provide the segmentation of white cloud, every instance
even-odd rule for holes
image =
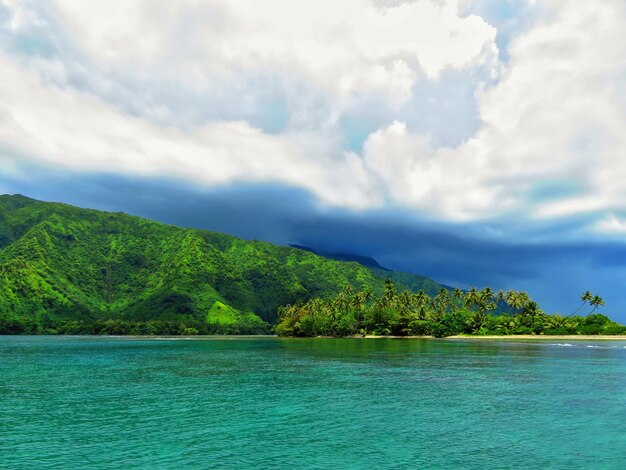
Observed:
[[[18,0],[2,0],[1,2],[11,13],[10,19],[4,26],[11,31],[15,32],[21,29],[33,26],[40,26],[44,24],[35,11],[31,9],[26,5]]]
[[[167,2],[155,9],[153,2],[90,2],[59,0],[56,4],[68,35],[99,68],[112,75],[125,71],[150,84],[151,73],[172,81],[172,87],[199,88],[218,95],[225,86],[246,93],[250,79],[266,73],[292,93],[289,111],[291,122],[315,121],[316,126],[292,125],[280,134],[267,134],[244,120],[218,120],[182,130],[127,114],[100,98],[77,90],[67,83],[67,63],[51,61],[23,61],[7,55],[0,56],[0,143],[17,156],[81,170],[179,178],[207,185],[239,181],[275,181],[306,188],[328,204],[360,208],[396,203],[450,219],[480,219],[511,210],[532,217],[561,217],[586,212],[626,209],[626,158],[626,44],[623,31],[626,6],[621,0],[608,0],[586,4],[555,0],[541,3],[544,17],[512,42],[506,67],[498,63],[493,29],[477,16],[459,17],[456,2],[415,1],[411,2],[348,0],[340,2],[247,1]],[[477,89],[480,128],[474,136],[456,148],[434,148],[426,135],[416,134],[400,121],[385,125],[368,136],[360,153],[344,151],[336,121],[346,101],[361,95],[384,99],[392,109],[409,100],[417,75],[423,72],[434,81],[445,68],[473,68],[499,73],[497,85]],[[545,201],[533,199],[532,188],[557,179],[576,182],[580,192]],[[301,91],[316,87],[330,106],[326,109],[317,98]]]
[[[515,40],[510,49],[510,60],[497,85],[484,91],[479,97],[479,115],[483,124],[475,136],[457,148],[430,150],[416,143],[420,138],[410,135],[398,124],[372,135],[366,144],[364,155],[371,171],[380,176],[387,191],[398,201],[417,208],[436,211],[446,217],[469,219],[488,217],[506,210],[525,210],[530,217],[562,217],[588,212],[626,207],[626,188],[623,183],[626,173],[626,107],[623,97],[626,92],[626,44],[623,28],[626,12],[625,3],[616,0],[584,5],[563,1],[554,1],[544,20]],[[575,182],[582,192],[547,201],[533,200],[533,186],[548,184],[555,180]]]
[[[385,6],[366,0],[299,2],[288,0],[252,0],[199,2],[192,0],[156,3],[146,0],[129,2],[122,0],[108,1],[57,0],[55,4],[67,33],[92,57],[108,68],[133,67],[134,71],[163,74],[188,87],[229,86],[254,74],[265,73],[290,81],[302,81],[333,94],[335,100],[346,101],[354,94],[368,93],[381,95],[397,106],[410,98],[411,88],[420,69],[433,79],[446,68],[464,68],[482,64],[495,66],[498,52],[494,42],[495,30],[477,16],[459,17],[456,1],[446,1],[442,6],[430,0],[422,0]]]
[[[613,215],[599,221],[595,226],[596,230],[602,233],[616,234],[621,235],[626,235],[626,220],[617,217]]]
[[[0,82],[4,84],[0,89],[0,139],[8,153],[32,160],[82,171],[120,173],[144,176],[162,176],[187,180],[207,185],[223,184],[235,181],[278,181],[308,189],[328,203],[363,207],[373,202],[366,194],[367,177],[352,156],[333,158],[333,150],[326,143],[306,134],[268,135],[241,121],[214,123],[188,131],[161,126],[127,115],[120,114],[115,108],[100,101],[92,96],[42,83],[37,75],[26,71],[4,57],[0,57]],[[351,176],[349,185],[342,184],[347,174]]]
[[[480,114],[485,126],[468,145],[474,153],[473,157],[486,182],[499,181],[505,184],[507,193],[523,198],[527,189],[540,182],[548,182],[556,178],[577,182],[583,193],[552,202],[541,203],[530,211],[536,215],[563,216],[626,203],[626,193],[621,181],[626,174],[626,161],[622,158],[626,144],[626,108],[620,98],[626,91],[626,44],[623,27],[626,16],[625,4],[617,0],[583,4],[565,1],[553,1],[547,18],[533,29],[519,37],[510,48],[511,61],[498,85],[484,93],[480,102]]]
[[[456,220],[469,219],[483,216],[496,210],[510,207],[512,202],[510,197],[498,193],[502,189],[497,182],[485,183],[482,171],[476,171],[479,163],[465,146],[458,149],[432,149],[425,138],[408,132],[404,123],[395,122],[386,129],[382,129],[370,135],[364,145],[363,158],[366,169],[373,177],[377,184],[381,193],[387,195],[392,202]]]

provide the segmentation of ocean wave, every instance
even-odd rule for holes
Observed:
[[[564,347],[584,348],[597,349],[605,350],[618,349],[626,349],[626,346],[618,345],[605,345],[583,344],[559,343],[550,343],[551,346]]]

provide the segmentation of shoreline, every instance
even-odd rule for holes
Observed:
[[[593,340],[601,340],[626,341],[626,335],[496,335],[482,336],[460,335],[456,335],[445,338],[446,339],[450,339],[491,340],[513,339],[534,340],[582,340],[586,341]]]
[[[347,337],[347,338],[362,339],[419,339],[442,340],[456,340],[460,339],[467,340],[540,340],[549,341],[547,340],[591,341],[596,340],[607,341],[626,341],[626,335],[485,335],[481,336],[467,335],[456,335],[440,338],[436,338],[432,336],[385,336],[367,335],[363,337],[356,335]]]
[[[342,337],[327,336],[305,337],[285,337],[271,335],[0,335],[0,337],[48,337],[71,338],[89,338],[143,340],[206,340],[267,339],[271,338],[282,339],[367,339],[434,340],[474,340],[478,341],[495,340],[520,340],[543,341],[565,340],[570,341],[626,341],[626,335],[486,335],[482,336],[466,335],[456,335],[439,338],[428,335],[419,336],[415,335],[409,336],[379,335],[353,335]]]
[[[583,341],[592,341],[596,340],[605,341],[626,341],[626,335],[484,335],[480,336],[468,335],[456,335],[440,338],[436,338],[433,336],[399,336],[367,335],[363,336],[357,335],[352,335],[343,338],[346,339],[415,339],[438,340],[457,340],[461,339],[466,340],[534,340],[552,341],[554,340]],[[319,336],[315,338],[325,338],[330,339],[335,338],[330,336]]]

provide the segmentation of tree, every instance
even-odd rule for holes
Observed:
[[[458,307],[462,306],[462,305],[464,294],[463,292],[459,287],[455,288],[452,295],[454,299],[457,306]]]
[[[478,311],[473,313],[467,322],[469,328],[472,333],[476,333],[482,328],[486,321],[487,317],[484,311]]]
[[[469,291],[466,293],[464,301],[464,306],[472,310],[478,305],[480,299],[480,295],[478,290],[474,287],[471,287]]]
[[[344,336],[360,331],[369,331],[379,335],[432,334],[439,337],[463,333],[484,334],[596,334],[623,333],[626,329],[600,313],[592,313],[605,303],[602,298],[594,295],[588,301],[595,309],[585,317],[575,317],[545,314],[536,302],[531,300],[525,292],[514,291],[500,292],[496,296],[491,288],[479,290],[472,288],[463,297],[463,305],[457,305],[447,289],[440,290],[432,299],[423,290],[415,294],[405,290],[398,293],[390,280],[383,294],[375,298],[368,291],[358,292],[343,290],[332,299],[313,298],[305,303],[299,302],[278,309],[280,322],[274,330],[281,336],[314,336],[318,334]],[[121,321],[110,321],[97,324],[96,333],[111,333],[117,331],[133,331],[138,325]],[[197,325],[183,325],[178,323],[158,322],[158,334],[177,334],[174,327],[184,329],[189,326],[203,332]],[[497,301],[506,301],[516,315],[493,315]],[[79,329],[77,325],[60,326],[59,332],[73,331]],[[4,325],[0,321],[0,332]]]
[[[387,307],[391,307],[395,305],[397,297],[397,293],[393,281],[390,279],[386,279],[384,286],[384,293],[382,299],[384,301],[383,304]]]
[[[438,316],[443,315],[447,310],[451,302],[449,294],[447,289],[441,288],[438,292],[433,299],[433,305],[434,309]]]
[[[421,289],[415,296],[415,302],[418,314],[418,320],[425,320],[426,318],[425,307],[430,303],[430,297]]]
[[[526,305],[529,301],[528,295],[524,292],[520,292],[511,290],[506,293],[505,297],[505,301],[509,306],[512,310],[514,314],[518,314]]]
[[[604,300],[600,297],[596,295],[589,301],[590,304],[593,308],[590,313],[591,314],[597,309],[601,306],[605,306],[605,304]]]
[[[538,332],[542,329],[543,325],[535,326],[535,318],[543,316],[543,311],[539,307],[537,302],[533,301],[530,301],[526,303],[522,312],[522,317],[526,319],[530,319],[528,325],[532,328],[534,332]]]
[[[572,332],[572,330],[578,325],[575,323],[571,323],[569,318],[557,314],[553,314],[548,316],[544,325],[544,330],[552,330],[555,332],[552,334],[567,334]]]
[[[412,323],[416,320],[413,310],[414,298],[410,291],[404,290],[399,295],[397,301],[397,306],[396,311],[398,315],[390,321],[391,328],[394,334],[401,335],[409,335],[412,333],[411,328]]]
[[[478,297],[478,307],[479,311],[484,312],[490,310],[495,310],[496,307],[494,294],[492,289],[489,286],[480,291]]]
[[[587,291],[582,295],[581,300],[582,302],[580,306],[570,314],[570,316],[574,316],[586,303],[591,301],[594,298],[592,293],[589,291]]]
[[[398,298],[398,309],[401,315],[405,315],[409,313],[412,307],[413,303],[413,297],[409,291],[405,290],[406,291],[402,291]]]

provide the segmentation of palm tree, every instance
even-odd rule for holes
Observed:
[[[336,311],[342,312],[344,311],[348,303],[346,299],[346,294],[342,291],[336,297],[334,302],[333,309],[336,315]],[[334,314],[333,317],[333,321],[335,321],[335,316]]]
[[[361,311],[366,301],[365,298],[365,293],[363,292],[357,292],[352,298],[351,305],[356,311]]]
[[[568,317],[562,316],[557,314],[553,314],[548,316],[545,325],[545,329],[562,329],[560,328],[570,329],[575,326],[570,323]]]
[[[542,315],[543,313],[539,307],[537,302],[533,301],[528,301],[524,307],[522,314],[523,317],[530,317],[530,324],[533,325],[534,323],[535,317]]]
[[[441,288],[436,295],[433,300],[434,305],[435,309],[439,315],[443,315],[446,311],[450,303],[450,297],[447,289]]]
[[[461,307],[462,305],[463,296],[464,296],[463,290],[457,287],[458,288],[455,288],[452,295],[454,299],[457,306],[457,307]]]
[[[599,306],[604,306],[605,304],[604,300],[600,297],[596,295],[589,301],[589,302],[592,307],[593,305],[593,308],[590,313],[590,314],[594,312]]]
[[[581,299],[582,303],[581,304],[570,316],[574,316],[586,303],[591,301],[594,297],[592,293],[590,291],[586,291],[582,296]]]
[[[494,295],[493,291],[490,287],[486,287],[481,291],[479,293],[479,297],[478,306],[479,310],[483,312],[487,310],[493,310],[497,307],[494,302]]]
[[[357,331],[361,328],[362,321],[362,317],[363,309],[366,303],[371,297],[371,290],[368,296],[368,291],[360,291],[355,294],[352,299],[351,305],[355,312],[355,317],[357,325]]]
[[[414,296],[409,290],[403,290],[398,296],[396,304],[396,309],[397,315],[393,315],[390,320],[391,328],[398,334],[411,334],[411,324],[414,319],[415,321],[415,315],[413,311]]]
[[[418,312],[418,319],[424,320],[426,316],[424,310],[425,306],[430,302],[430,298],[422,289],[415,295],[414,299]]]
[[[393,281],[390,279],[385,280],[383,297],[384,301],[383,303],[388,307],[392,307],[396,304],[397,294]]]
[[[471,287],[469,291],[467,292],[465,296],[464,307],[472,309],[479,303],[480,297],[479,291],[474,287]]]
[[[347,284],[343,289],[343,291],[346,296],[351,296],[354,292],[354,288],[351,286],[353,285]]]
[[[483,310],[473,313],[467,323],[470,328],[472,333],[476,332],[482,328],[486,321],[487,317]]]
[[[496,309],[500,309],[504,306],[506,305],[506,293],[501,288],[495,296],[494,300]]]
[[[308,302],[308,311],[313,321],[313,335],[317,337],[318,331],[317,332],[318,321],[318,314],[323,314],[325,307],[325,302],[321,299],[315,298]]]
[[[411,309],[413,301],[413,296],[409,291],[405,290],[401,292],[398,298],[398,305],[401,316],[407,314]]]
[[[524,292],[520,292],[511,290],[506,293],[505,300],[506,302],[511,308],[515,314],[519,313],[528,304],[529,300],[528,295]]]
[[[514,305],[516,302],[517,293],[513,290],[508,290],[504,296],[504,300],[511,310],[511,313],[516,313],[515,310]]]

